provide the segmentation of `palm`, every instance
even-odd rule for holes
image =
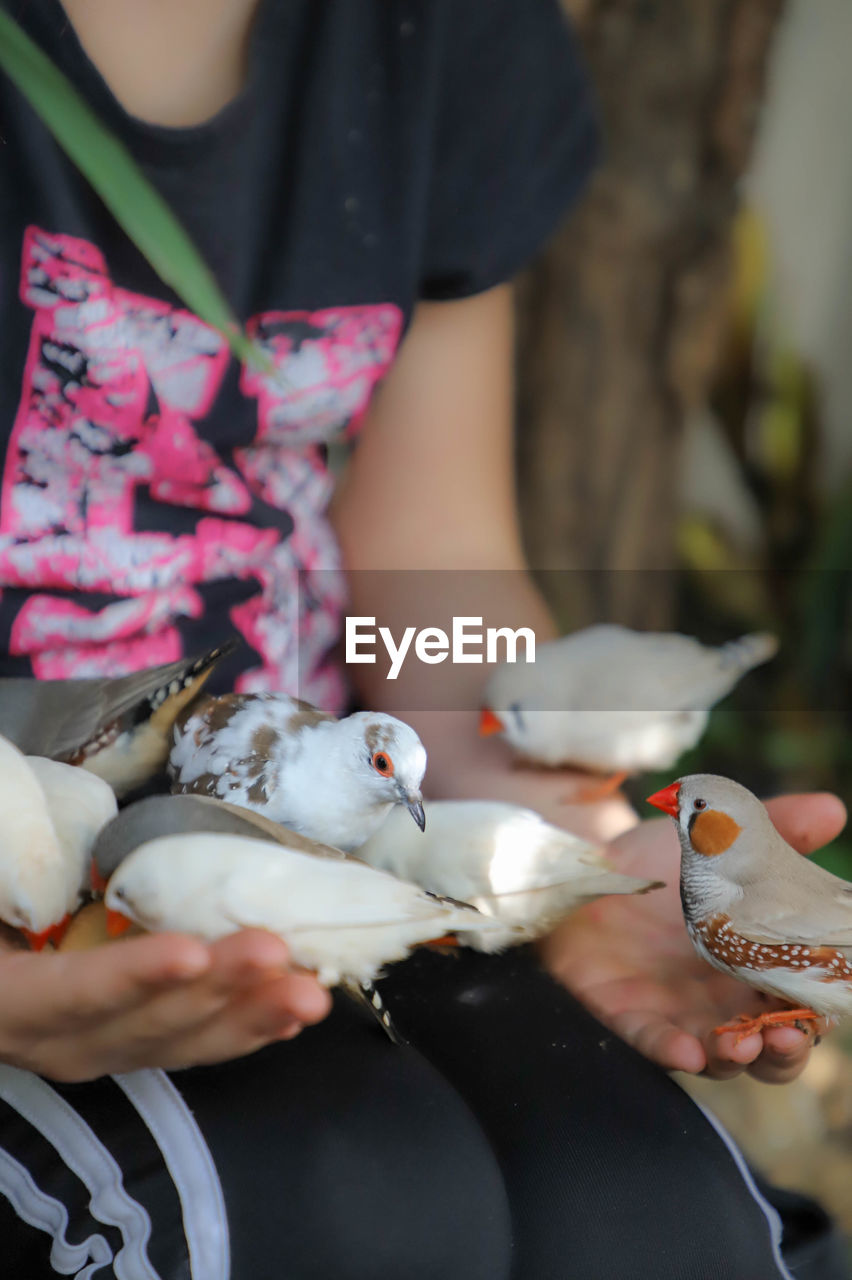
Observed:
[[[577,912],[545,941],[542,948],[547,967],[603,1022],[664,1068],[726,1076],[747,1067],[765,1079],[787,1079],[804,1065],[808,1041],[794,1028],[777,1028],[750,1036],[736,1046],[734,1034],[715,1036],[712,1029],[736,1014],[766,1008],[763,998],[743,984],[716,972],[696,955],[683,924],[679,899],[679,849],[671,822],[649,821],[618,838],[610,847],[613,864],[626,873],[664,880],[666,887],[638,898],[605,898]],[[770,805],[774,820],[788,840],[805,853],[836,835],[844,823],[842,807],[832,796],[790,797]]]

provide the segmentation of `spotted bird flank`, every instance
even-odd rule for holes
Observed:
[[[688,925],[691,938],[700,942],[704,950],[722,967],[732,971],[741,968],[759,971],[774,969],[808,969],[814,967],[827,970],[825,981],[852,981],[852,962],[843,952],[826,946],[814,947],[803,945],[755,942],[736,932],[725,915],[717,915]]]

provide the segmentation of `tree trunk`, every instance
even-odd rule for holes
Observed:
[[[772,37],[783,0],[570,0],[596,88],[604,125],[605,159],[579,208],[519,286],[519,471],[528,555],[564,628],[604,619],[641,627],[666,627],[673,621],[676,483],[679,444],[686,415],[707,394],[724,331],[731,263],[730,230],[737,203],[737,185],[750,156]]]

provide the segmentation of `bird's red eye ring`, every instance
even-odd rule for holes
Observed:
[[[694,804],[693,806],[696,811],[701,811],[707,809],[707,801],[700,798],[694,799]]]
[[[394,767],[391,759],[385,752],[375,752],[372,757],[371,763],[378,773],[384,777],[392,777],[394,773]]]

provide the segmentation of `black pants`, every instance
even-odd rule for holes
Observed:
[[[394,1280],[769,1280],[791,1274],[802,1280],[844,1280],[842,1254],[819,1208],[790,1196],[784,1213],[793,1247],[781,1261],[778,1225],[738,1154],[673,1082],[610,1034],[520,952],[503,957],[417,955],[383,982],[383,995],[411,1046],[394,1048],[370,1017],[341,997],[329,1019],[292,1041],[229,1064],[177,1073],[143,1072],[83,1085],[54,1085],[0,1066],[0,1277],[37,1280],[57,1274],[139,1280]]]

